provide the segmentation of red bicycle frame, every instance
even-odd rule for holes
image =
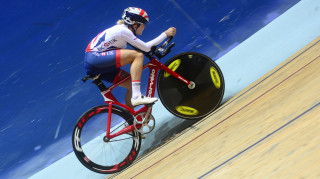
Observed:
[[[117,105],[122,107],[129,111],[133,116],[135,116],[140,113],[143,112],[147,112],[147,111],[149,107],[145,104],[143,107],[136,111],[128,106],[119,102],[113,95],[111,92],[113,89],[131,78],[130,76],[129,76],[114,84],[105,90],[101,92],[101,93],[104,98],[106,104],[109,104],[108,123],[106,135],[107,138],[111,139],[118,136],[135,130],[134,126],[132,125],[125,128],[114,134],[110,135],[111,115],[112,105]],[[160,69],[165,71],[171,75],[177,78],[181,81],[187,85],[190,85],[191,82],[187,80],[178,74],[174,71],[167,67],[154,57],[150,60],[151,61],[143,66],[143,71],[147,68],[149,68],[150,69],[148,86],[147,88],[147,92],[146,96],[149,97],[154,97],[155,93],[156,83],[156,79],[158,72]]]

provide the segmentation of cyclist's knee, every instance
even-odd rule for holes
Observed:
[[[143,63],[144,54],[142,52],[134,50],[122,50],[121,53],[121,61],[120,59],[121,66],[128,65],[126,64],[131,64],[135,61],[138,62]]]
[[[138,51],[137,52],[136,50],[135,57],[139,59],[143,59],[144,58],[144,54],[142,52]]]

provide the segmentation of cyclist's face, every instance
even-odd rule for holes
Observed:
[[[138,35],[142,35],[144,28],[145,30],[145,26],[146,25],[142,24],[136,29],[136,34]]]

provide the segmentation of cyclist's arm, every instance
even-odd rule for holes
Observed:
[[[127,32],[126,30],[122,32],[122,37],[124,38],[123,40],[127,41],[129,44],[145,52],[149,52],[153,46],[155,46],[159,44],[168,37],[166,35],[165,33],[160,34],[159,36],[152,40],[146,43],[136,37],[132,32],[128,30]]]

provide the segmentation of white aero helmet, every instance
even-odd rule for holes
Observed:
[[[122,18],[125,22],[126,23],[130,25],[133,25],[134,23],[145,24],[148,22],[149,22],[148,14],[142,9],[134,7],[129,7],[125,9],[123,13]]]

